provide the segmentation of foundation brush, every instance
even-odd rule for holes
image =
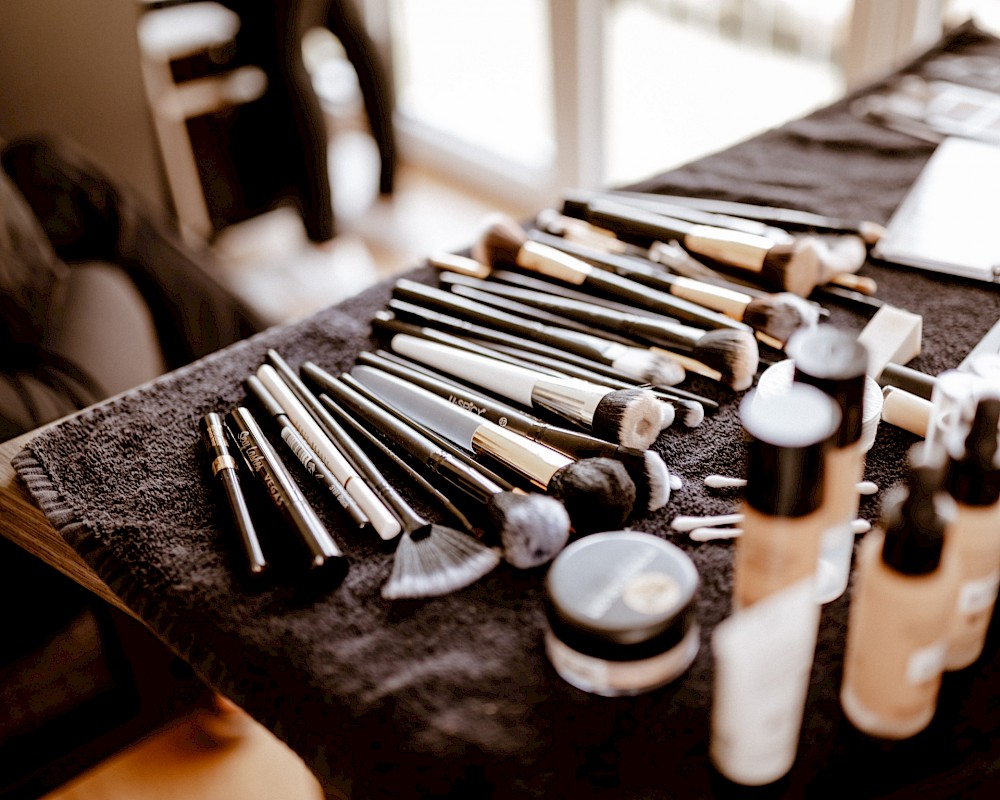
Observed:
[[[376,429],[380,435],[421,469],[445,482],[484,511],[503,549],[505,561],[522,570],[549,562],[567,543],[572,523],[564,505],[555,498],[542,493],[513,491],[503,488],[452,455],[376,400],[367,390],[347,375],[335,378],[310,361],[303,365],[304,376],[323,388],[321,399],[324,403]]]
[[[494,551],[466,533],[442,524],[431,522],[416,511],[387,480],[356,441],[334,420],[335,426],[331,431],[337,443],[350,457],[364,477],[398,518],[403,528],[396,544],[391,575],[380,591],[383,597],[392,600],[440,596],[464,588],[493,570],[501,561]]]
[[[632,513],[636,497],[635,485],[624,466],[616,460],[602,457],[576,460],[478,416],[414,385],[372,367],[356,366],[349,372],[354,378],[408,417],[435,430],[468,450],[497,460],[520,472],[537,488],[562,501],[569,515],[573,528],[580,534],[620,528]]]
[[[584,329],[612,335],[622,334],[631,340],[657,349],[662,347],[687,370],[720,382],[739,392],[750,388],[758,366],[759,353],[756,339],[750,331],[727,329],[705,330],[644,315],[611,310],[586,301],[572,300],[541,292],[456,275],[444,279],[451,292],[468,299],[510,310],[525,316],[541,313],[554,322],[565,316],[570,324],[582,322]]]
[[[797,237],[793,243],[777,242],[767,237],[685,221],[606,199],[593,199],[585,204],[584,218],[597,226],[611,230],[619,237],[640,245],[656,241],[676,241],[694,255],[710,259],[714,264],[752,276],[763,285],[806,297],[824,280],[820,248],[813,237]],[[572,217],[574,208],[563,209]]]
[[[758,333],[768,337],[782,346],[796,330],[819,323],[820,307],[804,298],[790,292],[748,292],[740,289],[734,284],[724,285],[670,273],[663,267],[631,257],[602,252],[582,244],[540,232],[531,232],[532,238],[583,260],[596,266],[640,283],[702,305],[744,323]]]
[[[745,324],[699,305],[610,273],[551,247],[531,241],[525,229],[507,216],[494,214],[487,218],[484,230],[472,247],[472,257],[494,269],[506,269],[517,268],[545,276],[554,280],[637,305],[697,326],[710,329],[723,327],[734,328],[746,328]]]
[[[627,344],[622,340],[543,323],[472,300],[459,297],[452,293],[407,279],[400,279],[395,283],[394,296],[405,301],[441,310],[456,317],[535,341],[551,347],[604,363],[624,373],[655,386],[669,386],[682,382],[685,376],[685,369],[674,355],[646,347]]]
[[[536,442],[543,444],[576,459],[604,456],[621,461],[636,485],[638,505],[652,511],[661,507],[668,502],[672,485],[670,472],[661,456],[653,450],[624,447],[586,433],[549,424],[508,404],[449,379],[416,363],[384,351],[373,353],[360,353],[358,363],[376,368],[421,387],[461,407],[467,408],[496,424],[502,424]]]

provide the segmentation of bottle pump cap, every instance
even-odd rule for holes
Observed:
[[[994,505],[1000,498],[1000,447],[998,426],[1000,422],[1000,397],[982,397],[978,402],[973,419],[962,444],[953,448],[946,478],[946,487],[951,495],[957,502],[972,506]]]
[[[920,575],[932,572],[939,566],[944,540],[945,528],[953,513],[951,501],[942,490],[943,465],[936,460],[914,463],[907,475],[905,491],[890,502],[884,516],[885,536],[882,551],[882,561],[896,571],[908,575]]]

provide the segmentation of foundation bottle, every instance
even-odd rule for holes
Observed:
[[[944,547],[946,526],[953,516],[953,502],[941,489],[942,468],[937,461],[932,464],[918,463],[911,467],[904,494],[887,499],[883,527],[874,529],[863,541],[859,554],[856,587],[849,614],[843,679],[840,696],[842,708],[853,725],[866,734],[887,739],[905,739],[918,733],[930,723],[936,709],[947,645],[947,635],[957,589],[957,563]]]
[[[823,505],[827,520],[822,537],[817,570],[817,601],[827,604],[841,596],[848,586],[855,539],[852,524],[857,516],[860,496],[856,485],[863,479],[865,464],[865,449],[861,439],[868,352],[853,333],[827,325],[800,331],[789,341],[787,351],[795,366],[794,379],[822,390],[836,402],[841,411],[841,422],[825,455]]]
[[[823,503],[825,450],[840,421],[840,412],[835,402],[822,391],[806,384],[794,383],[785,392],[766,396],[753,390],[741,401],[740,416],[747,438],[747,470],[743,504],[743,535],[737,540],[734,563],[733,608],[739,610],[805,579],[815,580],[821,537],[827,518]]]
[[[998,452],[998,424],[1000,420],[1000,397],[983,397],[978,403],[966,437],[953,437],[945,485],[956,506],[955,517],[946,530],[946,548],[955,552],[959,570],[958,588],[955,608],[950,625],[945,670],[957,670],[970,666],[979,658],[994,610],[1000,583],[1000,456]]]

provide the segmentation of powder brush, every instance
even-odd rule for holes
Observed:
[[[492,282],[454,276],[457,280],[447,282],[452,293],[491,305],[496,305],[526,316],[549,312],[569,318],[571,322],[584,323],[585,330],[618,331],[643,344],[665,348],[687,370],[723,383],[736,391],[743,391],[751,386],[758,364],[759,353],[755,337],[748,331],[721,329],[707,331],[678,323],[657,320],[647,316],[613,311],[592,303],[562,298],[543,292],[521,289]]]
[[[421,467],[444,480],[484,510],[503,548],[505,559],[513,566],[523,569],[536,567],[549,561],[564,547],[570,535],[571,521],[564,505],[554,497],[540,493],[507,490],[457,459],[408,423],[347,375],[335,379],[312,362],[306,362],[302,369],[310,378],[320,380],[326,390],[320,398],[327,405],[353,417],[357,424],[367,423]]]
[[[356,366],[350,372],[353,377],[407,416],[416,420],[476,453],[483,453],[519,471],[538,488],[563,502],[576,532],[585,533],[619,529],[631,515],[636,495],[635,486],[621,462],[603,457],[576,460],[497,425],[407,382],[370,367]]]
[[[595,199],[586,203],[585,220],[614,231],[618,236],[634,243],[676,240],[688,251],[698,256],[708,258],[718,265],[752,276],[764,285],[806,297],[822,282],[821,251],[812,237],[799,237],[792,243],[779,243],[767,237],[684,221],[605,199]]]
[[[547,346],[566,351],[603,363],[652,385],[675,385],[685,378],[685,368],[672,355],[646,347],[625,343],[621,340],[545,324],[474,301],[460,298],[449,292],[414,281],[400,279],[395,283],[394,296],[410,302],[439,309],[460,318],[522,337],[530,338]]]
[[[654,442],[661,429],[661,407],[654,395],[646,389],[613,390],[603,385],[578,379],[553,377],[542,372],[501,361],[462,349],[405,334],[395,334],[388,344],[394,352],[510,400],[526,408],[541,409],[580,426],[591,429],[597,436],[631,447],[646,449]]]
[[[673,274],[638,259],[600,252],[584,245],[535,231],[532,238],[601,268],[651,287],[705,306],[744,323],[757,332],[772,339],[781,347],[797,329],[817,324],[820,316],[819,308],[813,303],[791,292],[758,292],[752,294],[738,289],[732,284],[727,286]]]
[[[661,431],[678,419],[687,427],[695,427],[703,421],[707,409],[718,410],[718,402],[677,387],[653,387],[624,375],[606,366],[566,352],[468,322],[405,302],[393,299],[389,303],[389,308],[375,313],[371,326],[381,337],[388,338],[398,333],[404,333],[472,351],[488,357],[523,366],[557,377],[573,377],[611,389],[626,390],[641,388],[654,396],[659,402]],[[593,428],[594,432],[603,438],[619,440],[612,432]],[[550,362],[559,366],[545,366]],[[524,356],[530,352],[530,360]]]
[[[556,249],[530,240],[525,230],[508,216],[494,214],[489,216],[484,230],[472,247],[472,257],[494,269],[518,268],[546,276],[567,284],[576,286],[675,317],[690,324],[709,329],[723,327],[745,329],[745,325],[724,315],[665,292],[660,292],[605,271]]]
[[[576,459],[604,456],[617,459],[623,463],[636,485],[637,504],[654,511],[668,502],[671,488],[671,475],[663,459],[655,451],[648,449],[628,448],[582,432],[549,424],[508,404],[450,379],[443,374],[428,369],[417,363],[385,351],[359,354],[358,363],[376,368],[421,387],[461,407],[469,408],[484,418],[514,430],[532,440],[550,447]]]

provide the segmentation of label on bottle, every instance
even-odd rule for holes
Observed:
[[[944,669],[945,656],[947,649],[947,640],[942,640],[913,651],[907,662],[905,675],[907,682],[914,686],[939,678]]]
[[[989,609],[996,601],[1000,587],[1000,570],[985,577],[966,581],[960,585],[958,596],[958,612],[964,614],[975,614]]]
[[[736,613],[718,625],[712,637],[716,666],[712,721],[711,756],[718,770],[732,781],[746,785],[763,785],[783,777],[794,762],[812,665],[820,614],[812,580],[803,580]]]

